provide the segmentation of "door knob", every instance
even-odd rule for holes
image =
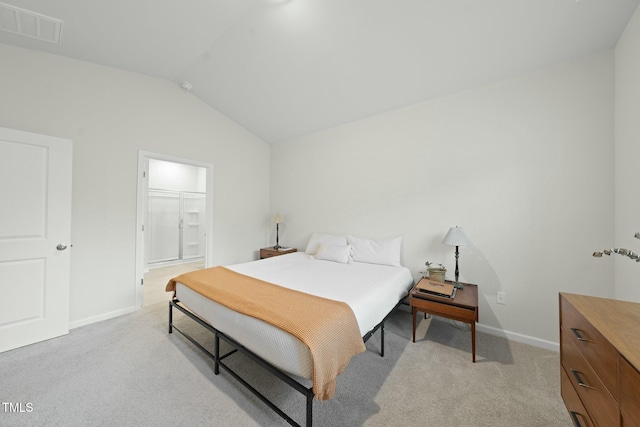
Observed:
[[[57,250],[62,251],[66,249],[67,247],[67,245],[63,244],[58,244],[56,247]]]

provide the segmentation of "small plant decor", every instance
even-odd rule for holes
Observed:
[[[439,263],[435,263],[428,261],[425,263],[426,267],[426,271],[422,273],[425,278],[427,277],[432,280],[440,282],[444,282],[445,280],[446,269],[443,264]]]

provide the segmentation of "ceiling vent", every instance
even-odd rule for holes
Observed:
[[[6,4],[0,2],[0,31],[11,33],[52,43],[56,44],[60,44],[61,40],[62,27],[63,21],[37,13]]]

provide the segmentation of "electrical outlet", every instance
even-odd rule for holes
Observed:
[[[506,293],[504,292],[498,291],[497,293],[496,302],[499,304],[506,305]]]

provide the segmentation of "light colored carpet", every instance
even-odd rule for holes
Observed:
[[[168,295],[163,287],[171,277],[202,266],[190,263],[154,269],[145,275],[145,308],[136,313],[74,330],[67,336],[0,354],[0,402],[30,404],[32,412],[9,413],[0,404],[0,425],[5,426],[257,426],[287,425],[226,373],[214,376],[211,361],[178,333],[167,334]],[[339,377],[336,396],[328,402],[314,402],[314,426],[529,426],[572,426],[559,394],[559,355],[555,353],[483,334],[477,337],[477,363],[471,363],[469,327],[437,318],[421,320],[417,332],[417,343],[411,343],[411,315],[405,310],[397,310],[387,322],[385,358],[379,356],[379,333],[368,342],[366,352],[354,358],[343,375]],[[299,422],[304,421],[304,398],[240,355],[228,361]],[[176,322],[212,349],[213,338],[208,332],[180,314],[176,314]]]
[[[159,303],[135,313],[73,330],[66,336],[0,354],[0,398],[2,402],[31,403],[33,411],[23,413],[8,413],[0,408],[0,426],[257,426],[275,426],[287,424],[223,371],[217,377],[213,374],[211,361],[177,333],[167,334],[168,305]],[[314,426],[321,426],[549,426],[572,426],[559,394],[559,357],[556,353],[478,333],[477,363],[471,363],[469,332],[437,318],[421,320],[416,343],[411,343],[411,314],[399,309],[391,317],[387,325],[385,358],[379,356],[379,333],[368,342],[366,352],[355,357],[338,380],[336,396],[328,402],[314,402]],[[304,398],[241,356],[234,356],[233,364],[297,420],[304,421]],[[210,348],[213,338],[190,319],[176,317],[177,321],[197,336]]]

